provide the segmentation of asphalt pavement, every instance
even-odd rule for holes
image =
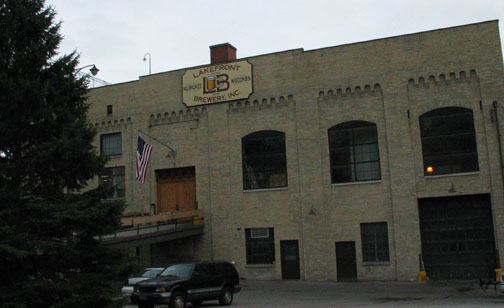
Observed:
[[[232,307],[284,308],[367,307],[470,307],[480,308],[493,307],[504,307],[504,293],[494,290],[492,285],[486,290],[481,290],[476,281],[451,282],[429,282],[425,283],[411,282],[354,282],[350,283],[334,282],[279,281],[253,281],[245,280],[241,282],[243,287],[242,291],[235,295]],[[209,301],[204,303],[199,307],[219,307],[218,301]],[[129,304],[124,307],[132,308],[137,306]],[[191,303],[186,305],[191,308]],[[167,307],[161,305],[157,307]]]

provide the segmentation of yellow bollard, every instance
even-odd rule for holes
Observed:
[[[501,277],[503,270],[499,268],[498,268],[494,270],[496,274],[496,280],[497,282],[501,281]]]
[[[425,271],[420,271],[418,274],[418,282],[426,282],[427,280],[427,276]]]
[[[196,224],[201,224],[201,221],[199,216],[195,216],[193,219],[193,223]]]

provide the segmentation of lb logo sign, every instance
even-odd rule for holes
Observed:
[[[206,67],[186,71],[182,78],[183,101],[188,107],[207,104],[218,103],[234,100],[245,99],[249,97],[253,92],[252,75],[252,65],[246,61],[242,61],[225,64],[218,64]]]

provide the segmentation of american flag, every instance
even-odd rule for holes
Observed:
[[[139,135],[138,140],[137,154],[136,167],[136,179],[140,182],[144,184],[147,171],[147,169],[151,154],[153,148],[150,144],[146,143]]]

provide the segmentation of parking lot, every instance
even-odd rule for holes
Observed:
[[[235,295],[234,301],[231,307],[289,308],[352,307],[476,307],[480,308],[487,307],[504,307],[504,294],[499,291],[494,291],[491,285],[488,290],[481,290],[476,281],[456,282],[430,282],[426,283],[408,282],[361,282],[347,283],[325,282],[287,281],[252,281],[246,280],[241,283],[243,287],[242,292]],[[201,307],[219,307],[217,300],[202,303]],[[129,308],[136,307],[136,305],[125,305]],[[191,303],[186,306],[191,308]]]

